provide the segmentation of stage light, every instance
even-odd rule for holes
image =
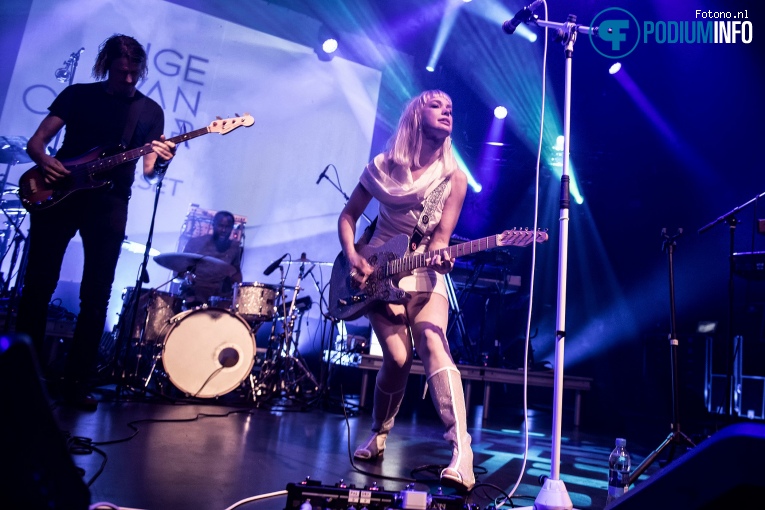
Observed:
[[[609,69],[609,74],[613,75],[620,71],[621,69],[621,63],[619,62],[615,62]]]
[[[507,109],[503,106],[497,106],[494,110],[494,114],[497,119],[502,119],[506,118],[508,113]]]
[[[431,72],[435,69],[445,45],[455,23],[460,10],[462,7],[458,1],[446,2],[445,8],[437,2],[432,5],[437,5],[444,9],[434,43],[428,61],[426,69]]]
[[[339,49],[339,44],[337,35],[325,25],[322,25],[319,29],[317,36],[317,44],[314,48],[314,51],[321,61],[329,61],[333,59],[336,51]]]
[[[435,69],[432,65],[427,65],[426,68],[427,71],[432,73],[433,71],[434,73]]]
[[[337,40],[333,38],[330,38],[325,40],[322,44],[322,49],[325,53],[330,54],[336,51],[338,47],[338,44]]]

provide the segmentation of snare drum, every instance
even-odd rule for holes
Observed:
[[[166,336],[161,357],[164,370],[173,385],[191,397],[214,398],[228,393],[241,384],[250,373],[255,361],[255,340],[247,322],[237,315],[227,310],[211,308],[198,308],[180,314],[172,320],[171,327]]]
[[[152,289],[142,289],[138,307],[138,313],[131,331],[131,339],[141,339],[141,328],[144,328],[143,342],[155,342],[160,340],[170,324],[170,319],[182,310],[182,299],[172,294]],[[126,287],[123,292],[123,306],[120,315],[120,325],[125,332],[130,327],[130,322],[135,305],[134,296],[136,287]]]
[[[233,294],[233,310],[242,316],[246,321],[267,321],[273,318],[275,311],[275,303],[278,292],[278,286],[273,286],[255,282],[249,283],[238,283],[234,285]]]

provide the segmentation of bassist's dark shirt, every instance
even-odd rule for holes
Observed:
[[[112,153],[139,147],[161,137],[164,127],[164,112],[156,102],[137,91],[133,97],[121,97],[106,93],[105,82],[84,84],[75,84],[67,87],[58,95],[49,108],[50,113],[59,117],[66,123],[62,145],[56,156],[58,160],[65,160],[79,157],[95,148],[115,148],[121,144],[132,103],[138,100],[140,112],[133,136],[124,149],[111,150]],[[113,183],[112,192],[128,200],[133,182],[137,160],[133,160],[112,169]]]

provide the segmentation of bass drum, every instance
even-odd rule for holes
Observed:
[[[161,358],[164,370],[172,384],[190,397],[213,398],[229,393],[240,385],[251,372],[255,361],[255,339],[246,321],[239,316],[227,310],[211,308],[201,308],[182,313],[171,320],[172,324],[164,342]]]

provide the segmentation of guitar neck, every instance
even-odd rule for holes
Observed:
[[[149,153],[153,152],[150,143],[140,147],[111,156],[95,160],[86,165],[87,171],[94,172],[106,171],[116,166],[136,159]],[[210,132],[209,126],[195,130],[173,137],[167,140],[177,144],[192,139]]]
[[[419,254],[413,254],[390,261],[386,265],[386,276],[392,276],[404,272],[410,271],[422,267],[427,266],[429,262],[435,255],[447,253],[453,259],[463,256],[494,248],[498,246],[498,235],[493,235],[486,237],[471,241],[450,246],[442,249],[429,251]]]

